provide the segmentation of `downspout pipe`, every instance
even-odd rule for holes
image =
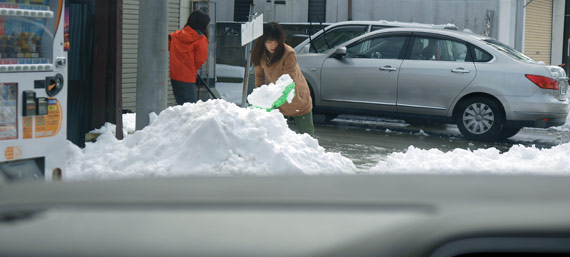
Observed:
[[[348,16],[347,20],[349,21],[352,21],[353,20],[352,13],[352,0],[348,0],[348,4],[347,13],[348,11],[347,15],[348,13],[347,18]]]

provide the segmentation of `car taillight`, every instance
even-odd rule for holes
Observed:
[[[559,89],[559,85],[557,81],[551,78],[537,75],[533,75],[527,74],[525,76],[535,84],[541,88],[546,89],[558,90]]]

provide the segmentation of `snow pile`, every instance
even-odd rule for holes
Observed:
[[[230,175],[325,174],[354,173],[356,168],[353,162],[337,153],[327,153],[323,147],[319,146],[317,141],[306,134],[298,134],[289,129],[282,114],[276,110],[269,112],[257,109],[244,109],[222,100],[208,100],[210,101],[171,107],[161,112],[147,127],[130,135],[123,140],[117,140],[110,129],[104,130],[95,143],[87,143],[83,150],[69,142],[66,180],[154,176],[207,175]]]
[[[100,134],[106,134],[108,133],[114,135],[116,134],[116,125],[108,122],[106,122],[101,128],[95,129],[89,132],[89,133]],[[123,130],[124,134],[127,132],[124,128]]]
[[[271,83],[268,85],[262,85],[259,87],[254,89],[252,93],[247,97],[248,102],[254,106],[264,108],[271,108],[276,100],[283,95],[283,92],[287,86],[294,82],[288,74],[284,74],[277,80],[275,84]],[[295,93],[294,89],[287,95],[287,102],[291,103]]]
[[[122,115],[122,121],[123,131],[127,133],[123,133],[124,136],[126,136],[135,132],[136,126],[136,113],[127,113]]]
[[[437,149],[422,150],[411,146],[403,153],[393,153],[387,156],[385,160],[381,161],[374,167],[370,169],[370,173],[379,173],[386,174],[390,173],[405,174],[474,174],[478,173],[495,174],[517,174],[570,175],[570,159],[567,155],[570,150],[570,143],[566,143],[549,149],[539,149],[535,147],[527,147],[519,145],[513,146],[508,152],[502,153],[495,148],[472,150],[458,149],[448,152],[443,152]]]
[[[130,134],[134,133],[136,129],[136,113],[127,113],[122,115],[123,137],[127,137]],[[116,125],[111,123],[106,122],[101,128],[90,131],[90,133],[103,134],[108,133],[112,133],[114,136],[116,132]],[[155,119],[156,114],[152,113],[151,115],[150,113],[150,120]]]

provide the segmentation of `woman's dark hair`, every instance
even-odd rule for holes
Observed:
[[[188,18],[187,22],[185,26],[189,26],[196,31],[203,34],[208,38],[209,36],[207,27],[210,21],[210,17],[204,12],[200,10],[195,10],[197,11],[192,12]]]
[[[284,42],[284,33],[282,29],[281,25],[275,22],[265,23],[263,29],[263,35],[257,39],[253,50],[251,56],[252,63],[256,66],[260,65],[264,52],[270,59],[268,66],[280,60],[283,56],[285,51]],[[267,52],[265,48],[265,41],[277,41],[278,45],[276,49],[274,55]]]

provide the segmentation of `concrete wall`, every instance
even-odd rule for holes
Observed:
[[[308,14],[308,0],[286,0],[284,4],[272,4],[275,2],[267,2],[267,0],[254,0],[254,12],[259,13],[263,13],[265,22],[273,21],[282,22],[306,22]],[[223,22],[229,22],[234,21],[234,0],[215,0],[218,7],[216,12],[217,12],[218,21]]]
[[[460,30],[467,29],[479,34],[488,35],[508,44],[520,49],[522,45],[522,25],[523,19],[522,6],[525,0],[463,0],[459,1],[441,0],[352,0],[352,6],[351,10],[352,20],[381,20],[424,23],[433,24],[444,24],[451,23],[456,25]],[[265,0],[254,0],[255,12],[264,14],[265,21],[277,21],[283,23],[292,23],[307,22],[308,4],[307,0],[286,0],[284,5]],[[324,22],[331,23],[348,20],[349,16],[348,0],[326,0],[326,18]],[[233,21],[233,14],[234,0],[217,0],[218,10],[218,21]],[[277,12],[274,16],[273,10]]]
[[[216,10],[216,14],[218,21],[223,21],[221,22],[228,21],[233,21],[234,19],[234,0],[216,0],[216,6],[217,6]]]
[[[498,29],[501,33],[493,37],[506,44],[520,49],[523,47],[517,47],[516,36],[514,32],[518,31],[517,30],[517,1],[511,0],[499,0],[499,6],[500,10],[498,22]]]

